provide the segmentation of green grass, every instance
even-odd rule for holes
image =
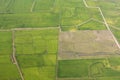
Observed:
[[[118,0],[107,0],[109,1],[103,0],[96,0],[98,1],[90,0],[86,0],[89,6],[95,6],[100,7],[103,13],[103,15],[104,15],[107,22],[110,27],[113,26],[117,27],[115,28],[120,28],[120,22],[119,24],[120,19],[119,15],[120,17],[119,12],[120,14],[120,1]],[[114,34],[120,43],[120,35],[119,37],[120,31],[118,30],[116,30],[112,29]]]
[[[73,60],[73,61],[68,61],[67,59],[66,61],[59,61],[58,65],[59,64],[59,67],[58,67],[58,77],[60,77],[60,78],[75,78],[75,77],[82,77],[83,76],[83,77],[88,75],[88,69],[87,70],[88,66],[85,66],[85,64],[83,65],[83,63],[81,63],[81,61],[75,61]],[[81,64],[82,64],[82,65]]]
[[[34,0],[1,0],[0,5],[0,29],[24,28],[31,28],[52,27],[57,27],[60,25],[62,29],[62,31],[73,31],[77,29],[76,26],[92,18],[96,19],[95,20],[103,22],[103,20],[100,13],[98,9],[91,9],[84,6],[83,0],[35,0],[35,4],[32,11],[31,10]],[[56,63],[57,59],[56,57],[58,50],[58,29],[43,29],[41,30],[16,31],[15,34],[15,41],[16,57],[18,61],[21,70],[25,79],[26,80],[55,80],[56,76]],[[88,77],[92,78],[96,77],[96,80],[119,80],[120,73],[120,69],[119,67],[120,65],[119,58],[109,58],[108,60],[104,59],[92,59],[70,60],[61,60],[57,63],[59,64],[58,69],[58,77],[63,78],[86,78],[83,80],[87,80]],[[12,63],[12,59],[11,57],[13,52],[12,51],[12,33],[10,32],[0,32],[0,80],[21,80],[19,73],[16,67],[17,66]],[[118,0],[114,1],[110,0],[109,2],[107,1],[102,1],[104,0],[99,1],[100,4],[94,1],[90,0],[86,3],[91,6],[100,6],[102,9],[108,23],[111,25],[119,27],[120,26],[119,21],[120,19],[118,15],[119,11],[119,6],[120,2],[116,3]],[[85,24],[80,26],[78,26],[78,30],[105,30],[106,28],[104,24],[97,22],[92,20]],[[113,31],[115,35],[118,39],[118,41],[120,41],[119,30],[113,30]],[[112,9],[114,11],[109,11]],[[118,18],[113,18],[116,17]]]
[[[82,0],[77,1],[69,0],[62,0],[60,1],[61,3],[61,7],[62,5],[61,10],[61,25],[64,26],[73,26],[74,25],[75,26],[84,22],[88,20],[89,19],[93,18],[100,21],[104,21],[103,20],[100,13],[98,9],[94,9],[90,8],[92,9],[86,7],[83,2]],[[97,29],[97,28],[93,28],[96,29]],[[101,28],[104,29],[106,28]],[[88,30],[90,29],[85,29]],[[99,28],[101,27],[97,27]]]
[[[76,30],[78,29],[74,26],[63,26],[61,27],[62,31],[67,31]]]
[[[56,54],[51,54],[53,55],[49,54],[45,54],[45,53],[41,55],[17,55],[17,59],[20,64],[20,67],[25,68],[38,67],[51,66],[55,66],[56,64]],[[27,57],[26,58],[26,56],[27,56]]]
[[[25,77],[25,80],[42,80],[40,79],[45,80],[55,80],[55,74],[56,76],[55,72],[55,68],[53,67],[43,67],[41,68],[35,67],[31,68],[24,68],[23,70],[24,72],[23,73]]]
[[[13,1],[15,0],[5,1],[8,3],[4,3],[6,2],[2,0],[3,5],[2,3],[1,7],[2,6],[0,10],[2,13],[0,15],[0,28],[3,29],[20,28],[33,28],[50,27],[58,27],[59,25],[63,27],[66,26],[75,26],[82,23],[87,20],[91,18],[93,18],[100,21],[104,21],[103,20],[98,9],[93,9],[87,8],[84,4],[82,0],[43,0],[45,1],[37,0],[24,0],[18,1],[20,0]],[[35,1],[35,3],[32,12],[31,11],[32,6]],[[93,29],[95,29],[95,30],[99,28],[102,29],[99,27]],[[63,29],[64,31],[68,29]],[[1,11],[4,10],[3,12]],[[106,28],[101,28],[104,29]],[[8,7],[5,7],[6,6]]]
[[[54,8],[54,6],[55,0],[43,0],[45,1],[41,0],[36,0],[36,3],[34,11],[37,12],[38,12],[42,10],[44,11],[45,10],[52,10],[50,9]]]
[[[111,28],[115,36],[119,42],[120,44],[120,30],[119,30],[112,28]]]
[[[88,59],[84,60],[85,59],[81,60],[62,60],[58,62],[59,67],[58,68],[58,77],[65,78],[72,77],[73,78],[78,77],[76,78],[81,77],[88,77],[89,73],[89,66],[93,63],[101,61],[102,60],[97,59],[99,60],[93,60],[95,59],[91,60],[86,60]]]
[[[92,20],[82,25],[78,26],[78,29],[81,30],[102,30],[106,29],[106,28],[105,24],[101,23],[100,23]]]
[[[33,31],[35,30],[31,31],[20,31],[16,32],[15,37],[16,37],[15,40],[16,45],[17,49],[16,50],[17,54],[43,54],[44,52],[49,53],[57,53],[58,39],[58,29],[49,29],[51,30],[45,29],[47,30],[37,30]]]
[[[6,54],[4,54],[0,55],[0,79],[3,80],[17,80],[15,79],[20,80],[21,80],[20,77],[19,73],[17,69],[16,64],[15,66],[12,62],[11,55],[10,56],[9,52],[6,51]],[[1,51],[1,53],[2,53],[2,52]],[[13,75],[13,73],[14,73],[14,74]]]
[[[3,80],[21,80],[19,73],[15,64],[12,63],[12,33],[10,32],[0,32],[0,79]]]
[[[56,70],[55,72],[56,66],[56,54],[52,55],[48,54],[44,54],[42,55],[17,55],[17,59],[22,70],[24,78],[26,79],[24,80],[41,80],[39,79],[46,80],[55,80]]]
[[[102,78],[107,77],[109,78],[110,77],[115,77],[119,78],[120,74],[119,67],[120,63],[117,64],[117,66],[113,66],[114,63],[115,65],[114,61],[119,60],[119,58],[109,58],[108,60],[103,58],[104,59],[87,59],[71,60],[59,60],[58,65],[58,77],[61,78],[82,78],[80,79],[85,78],[89,78],[87,77],[94,78],[99,78],[97,79],[104,77]]]
[[[6,63],[2,63],[4,64],[0,64],[0,79],[3,80],[21,80],[20,76],[16,67],[16,65],[12,64],[8,63],[10,64]]]
[[[0,32],[0,38],[1,36],[0,41],[0,54],[11,54],[12,52],[12,33],[10,32]]]
[[[59,15],[55,13],[36,13],[32,14],[34,13],[30,13],[26,14],[24,13],[22,14],[0,14],[0,20],[1,24],[0,22],[0,28],[2,29],[6,29],[10,28],[8,29],[13,28],[27,28],[25,27],[30,28],[46,27],[57,27],[59,23],[58,24],[59,20],[57,16]]]
[[[11,3],[12,6],[11,7],[9,6],[10,9],[8,10],[12,13],[29,13],[32,6],[33,0],[14,0],[16,1],[12,0],[10,1],[14,1],[12,5]]]
[[[11,63],[11,59],[9,55],[0,55],[0,64],[4,63],[3,64],[5,63],[7,64]]]
[[[0,13],[3,13],[7,11],[7,7],[9,6],[10,0],[1,0],[0,5]]]
[[[119,66],[120,64],[120,58],[118,57],[114,58],[109,58],[109,63],[110,61],[111,66]]]
[[[35,67],[39,67],[44,66],[44,61],[42,56],[40,55],[17,55],[18,62],[20,63],[20,67],[23,68],[28,68]]]
[[[16,31],[15,34],[15,40],[17,59],[24,76],[25,80],[41,80],[39,79],[46,80],[55,80],[56,70],[55,72],[56,66],[56,57],[58,50],[58,29],[42,29],[40,30],[36,30],[20,31]]]
[[[45,66],[56,66],[56,54],[50,54],[46,55],[43,55],[43,60],[45,61],[43,61]]]
[[[88,5],[94,7],[98,7],[97,2],[99,1],[93,0],[86,0]]]

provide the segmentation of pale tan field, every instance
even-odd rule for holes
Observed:
[[[87,30],[83,30],[85,31],[69,32],[61,32],[59,38],[59,59],[76,59],[86,56],[107,56],[115,54],[118,52],[118,48],[111,35],[109,31],[105,30],[91,30],[93,31]]]

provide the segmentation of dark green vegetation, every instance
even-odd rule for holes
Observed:
[[[60,60],[58,63],[59,67],[58,68],[58,77],[61,78],[89,78],[87,79],[94,78],[92,79],[96,78],[96,80],[98,79],[99,80],[109,80],[111,77],[111,80],[115,79],[113,78],[117,79],[115,80],[120,79],[119,75],[120,73],[120,61],[118,61],[120,58],[111,58],[113,57],[106,59],[105,58],[99,59],[87,59],[71,60]]]
[[[81,30],[87,29],[94,30],[99,29],[101,30],[106,29],[103,23],[97,22],[98,21],[93,21],[93,22],[88,24],[88,25],[84,27],[86,28],[82,27],[84,26],[80,27],[80,24],[82,24],[88,20],[90,19],[94,19],[103,22],[103,20],[98,9],[87,8],[84,4],[82,0],[1,0],[0,7],[0,28],[3,29],[20,28],[32,28],[49,27],[56,27],[61,26],[62,30],[65,31],[70,29],[70,30],[74,28]],[[100,28],[98,25],[98,24],[102,25]],[[65,27],[67,26],[68,28]],[[72,28],[70,27],[73,26]]]
[[[55,80],[56,72],[56,57],[58,50],[57,52],[58,48],[57,50],[58,42],[57,44],[58,40],[58,29],[46,29],[44,30],[39,30],[17,31],[15,32],[15,36],[16,52],[17,55],[16,56],[20,67],[22,71],[23,75],[25,79],[26,80]]]
[[[21,79],[18,72],[16,65],[12,63],[12,36],[11,32],[0,32],[0,36],[3,36],[1,37],[0,38],[0,80],[21,80]]]

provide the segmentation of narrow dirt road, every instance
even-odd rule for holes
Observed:
[[[15,46],[15,42],[14,44],[15,40],[14,42],[15,38],[15,34],[14,36],[15,31],[13,29],[12,34],[12,40],[13,52],[13,62],[16,66],[18,70],[22,80],[24,80],[24,78],[20,68],[16,59],[15,52],[16,51]]]

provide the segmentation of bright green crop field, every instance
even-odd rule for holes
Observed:
[[[120,19],[120,13],[119,15],[120,11],[120,1],[118,0],[86,0],[88,5],[94,7],[100,7],[108,24],[111,29],[118,40],[120,44],[120,35],[119,37],[120,33],[120,21],[119,23]]]
[[[25,79],[26,80],[55,80],[56,72],[56,65],[57,61],[56,63],[58,48],[57,50],[58,42],[57,44],[58,40],[58,29],[47,29],[43,30],[39,30],[23,31],[16,31],[15,34],[16,53],[17,54],[16,56],[20,67],[22,71],[23,75]],[[31,78],[30,76],[31,74]]]
[[[100,13],[98,9],[88,8],[85,6],[82,0],[1,0],[0,7],[0,28],[3,29],[23,28],[33,28],[50,27],[61,27],[62,30],[65,31],[67,30],[68,31],[75,28],[77,30],[88,30],[86,29],[95,30],[101,29],[103,30],[107,28],[101,23],[99,22],[103,22],[103,20]],[[95,19],[94,22],[91,23],[85,26],[85,28],[82,26],[80,25],[84,23],[84,22],[87,23],[86,21],[90,19]],[[101,27],[97,26],[98,24],[102,25]],[[71,27],[72,26],[74,27]]]
[[[0,36],[4,36],[2,37],[0,37],[0,79],[3,80],[21,80],[19,73],[15,64],[12,63],[12,36],[11,32],[0,32]]]
[[[108,25],[119,42],[120,42],[120,22],[119,24],[120,18],[120,0],[0,0],[0,80],[120,80],[120,50],[118,49],[118,45],[114,42],[113,38],[107,29]],[[81,30],[83,35],[79,34],[73,35],[73,33]],[[91,47],[95,48],[93,49],[95,53],[89,55]],[[109,49],[115,49],[114,52],[110,52]],[[92,33],[97,36],[90,36],[91,32]],[[72,53],[72,49],[76,49],[76,51]],[[100,44],[92,44],[97,42]],[[88,54],[84,54],[85,50]],[[63,47],[58,46],[63,44]],[[87,34],[82,32],[86,32],[87,30]],[[106,42],[108,43],[104,43],[104,39]],[[85,49],[84,46],[88,46]],[[69,51],[65,50],[69,48]],[[103,43],[104,45],[99,45]],[[68,54],[69,56],[64,55]],[[63,33],[63,35],[59,34]],[[63,53],[60,52],[63,51]],[[105,21],[104,19],[105,16]],[[106,24],[105,22],[106,19]],[[105,45],[105,49],[104,46]]]
[[[58,77],[61,78],[82,78],[80,79],[85,78],[89,78],[87,79],[94,78],[92,79],[96,78],[96,80],[109,80],[111,77],[112,79],[110,80],[112,80],[114,79],[112,78],[117,79],[115,80],[120,79],[119,74],[120,74],[119,70],[120,70],[119,64],[120,65],[119,59],[120,59],[120,58],[111,58],[105,59],[106,58],[103,58],[99,59],[87,59],[71,60],[60,60],[58,63],[59,67],[58,68]]]

